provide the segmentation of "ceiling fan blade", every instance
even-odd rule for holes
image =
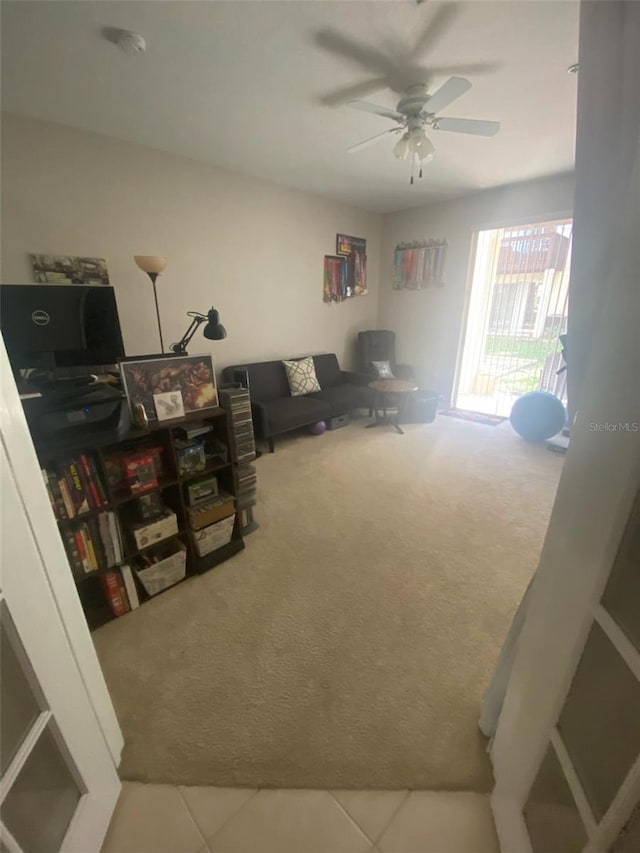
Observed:
[[[436,130],[449,131],[488,137],[494,136],[500,129],[500,122],[469,119],[453,118],[442,118],[434,120],[433,127]]]
[[[320,96],[320,102],[325,105],[333,107],[342,105],[354,99],[367,96],[386,88],[387,86],[386,78],[372,78],[371,80],[365,81],[338,89],[324,95]]]
[[[347,148],[347,153],[354,153],[364,149],[376,143],[382,139],[382,137],[390,133],[396,133],[401,132],[404,128],[392,128],[381,132],[361,142]]]
[[[314,40],[317,45],[330,52],[359,65],[374,73],[387,75],[393,68],[393,63],[384,53],[346,36],[336,31],[327,28],[315,33]]]
[[[476,75],[492,73],[501,69],[502,63],[483,62],[477,63],[462,64],[447,66],[428,66],[428,72],[430,76],[434,77]]]
[[[410,54],[410,58],[414,61],[418,60],[441,38],[444,33],[451,25],[460,12],[460,8],[455,3],[446,3],[438,9],[425,29],[419,37],[414,46]]]
[[[352,108],[389,118],[395,121],[405,121],[405,115],[389,108],[370,103],[365,101],[357,100],[350,100],[347,105]]]
[[[468,80],[462,77],[453,76],[448,79],[429,99],[425,105],[425,110],[430,113],[435,114],[439,112],[470,89],[472,85]]]

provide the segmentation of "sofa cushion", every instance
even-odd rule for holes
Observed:
[[[331,415],[345,414],[356,408],[369,408],[371,404],[371,390],[367,387],[360,386],[348,383],[342,383],[341,385],[325,388],[318,392],[311,395],[313,398],[327,402],[331,408]]]
[[[267,401],[290,396],[289,386],[285,369],[281,360],[245,364],[241,366],[230,366],[223,371],[223,375],[226,381],[233,381],[233,371],[239,367],[246,369],[248,374],[250,395],[252,400],[259,401]]]
[[[343,379],[337,358],[334,353],[317,355],[313,356],[318,380],[322,389],[342,384]]]
[[[269,434],[276,434],[321,421],[325,419],[331,415],[331,406],[327,401],[315,399],[311,397],[285,397],[280,399],[263,402],[262,407],[266,412]]]
[[[309,394],[320,390],[321,388],[317,378],[313,358],[310,356],[305,358],[294,360],[284,360],[283,363],[286,372],[291,395],[293,397],[297,397]]]

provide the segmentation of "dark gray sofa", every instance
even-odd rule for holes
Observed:
[[[269,451],[274,452],[274,437],[292,430],[347,413],[356,408],[370,408],[372,404],[371,393],[367,385],[370,378],[346,371],[341,370],[335,354],[312,355],[321,391],[298,397],[291,396],[285,369],[281,360],[230,366],[222,370],[225,383],[234,381],[236,370],[246,370],[248,375],[255,435],[269,442]]]

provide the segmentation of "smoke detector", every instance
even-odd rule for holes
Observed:
[[[103,35],[107,40],[116,45],[127,55],[136,55],[146,52],[146,41],[143,36],[133,31],[109,27],[105,27],[102,31]]]

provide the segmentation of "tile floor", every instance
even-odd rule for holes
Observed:
[[[500,853],[487,796],[473,793],[382,791],[255,790],[123,783],[123,789],[101,853]]]

